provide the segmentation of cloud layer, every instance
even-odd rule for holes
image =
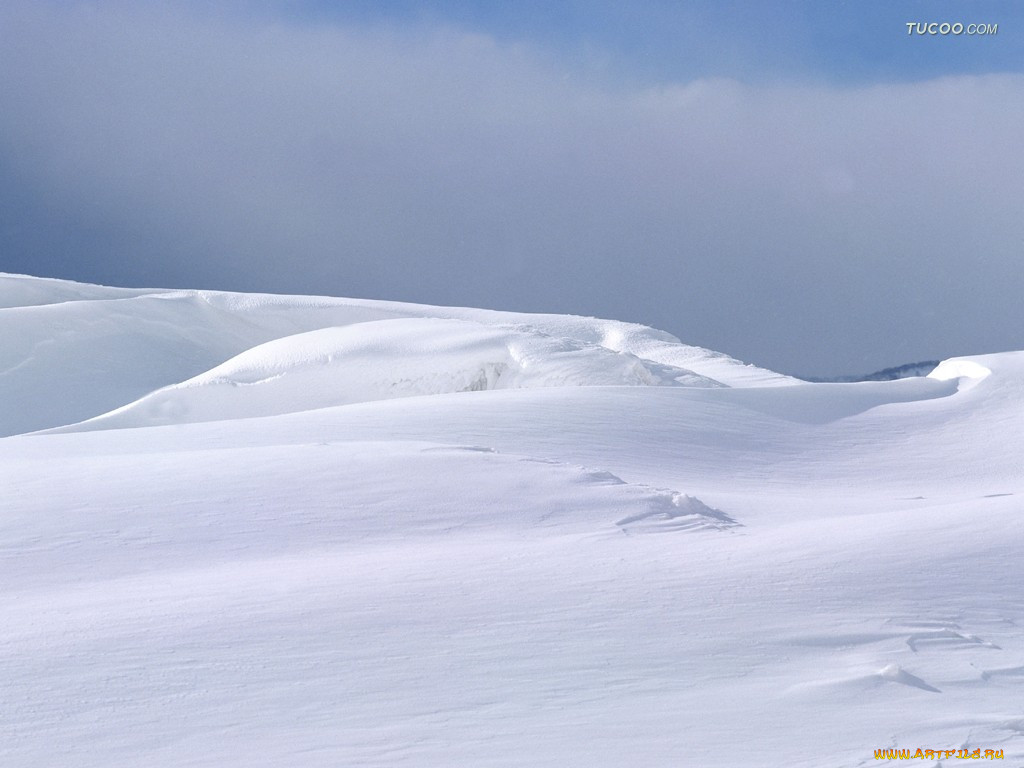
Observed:
[[[705,80],[653,88],[606,79],[546,52],[444,27],[375,28],[307,25],[123,5],[14,3],[0,10],[0,242],[4,269],[120,283],[319,293],[608,316],[654,324],[683,338],[775,369],[804,374],[855,372],[914,359],[1023,347],[1018,298],[1024,294],[1024,150],[1024,75],[987,76],[854,88]]]

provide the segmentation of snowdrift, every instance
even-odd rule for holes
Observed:
[[[27,766],[595,766],[649,765],[855,767],[876,763],[875,750],[994,750],[1008,766],[1024,764],[1024,595],[1017,576],[1024,538],[1024,352],[945,360],[926,377],[859,383],[805,383],[745,364],[641,326],[606,320],[315,297],[123,289],[0,275],[0,468],[1,657],[6,698],[0,725],[0,765]]]
[[[373,321],[297,334],[261,344],[194,378],[156,391],[109,414],[91,420],[79,428],[104,428],[207,421],[271,415],[369,401],[420,395],[553,386],[724,386],[716,381],[687,370],[646,361],[628,353],[564,338],[554,338],[527,328],[490,326],[471,321],[420,318]]]
[[[294,363],[289,396],[279,387],[267,397],[251,396],[228,417],[273,413],[372,399],[486,387],[504,371],[500,386],[543,386],[547,383],[713,386],[785,385],[796,381],[699,347],[684,345],[671,335],[642,326],[592,318],[524,314],[363,300],[240,294],[220,292],[117,289],[0,273],[0,359],[0,436],[77,423],[120,408],[163,388],[184,385],[150,400],[117,419],[153,418],[167,422],[190,412],[195,420],[227,400],[218,397],[212,378],[194,379],[242,354],[233,365],[265,364],[267,356],[279,356],[278,375]],[[339,344],[332,371],[314,382],[318,346]],[[420,325],[373,325],[374,320],[423,320]],[[431,326],[428,321],[463,321],[462,334],[438,322]],[[330,396],[327,380],[348,376]],[[202,383],[210,385],[203,394],[194,390]],[[352,352],[351,364],[344,365],[346,350]],[[322,331],[321,336],[301,336],[312,331]],[[306,382],[314,391],[301,391]]]

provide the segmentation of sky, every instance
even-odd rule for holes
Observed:
[[[647,323],[696,344],[786,373],[813,376],[856,374],[906,362],[1024,348],[1024,144],[1024,3],[981,0],[594,2],[96,2],[7,0],[0,7],[0,270],[118,285],[322,294],[528,311],[584,314]],[[915,34],[907,24],[997,24],[995,35]]]

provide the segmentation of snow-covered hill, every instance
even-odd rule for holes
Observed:
[[[230,415],[257,415],[365,400],[479,388],[583,384],[651,384],[697,386],[756,386],[793,383],[793,379],[742,363],[716,352],[682,344],[669,334],[633,324],[573,316],[537,315],[362,300],[189,291],[129,290],[0,273],[0,436],[83,421],[121,407],[164,387],[173,387],[132,408],[132,419],[141,413],[191,411],[192,403],[216,403],[220,387],[252,383],[255,377],[286,377],[269,397],[240,395]]]
[[[0,720],[0,764],[16,766],[859,766],[877,763],[875,749],[933,750],[971,749],[1003,750],[1006,766],[1024,762],[1024,586],[1016,575],[1024,541],[1024,352],[946,360],[928,376],[881,382],[810,384],[755,368],[641,326],[602,320],[326,298],[116,289],[9,275],[0,280],[0,442],[3,716]]]

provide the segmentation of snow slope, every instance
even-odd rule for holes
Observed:
[[[56,428],[0,439],[0,553],[4,714],[0,721],[0,764],[43,766],[860,766],[877,763],[875,749],[1003,749],[1005,765],[1024,765],[1024,595],[1018,565],[1024,546],[1024,352],[946,360],[929,377],[846,384],[806,384],[756,369],[642,327],[608,321],[332,299],[106,289],[9,275],[0,285],[0,315],[5,429]]]
[[[455,320],[506,328],[509,344],[530,343],[522,336],[550,337],[550,343],[565,348],[587,348],[576,357],[602,357],[608,367],[594,381],[632,384],[645,376],[634,363],[651,370],[652,381],[663,379],[661,367],[678,368],[688,386],[791,384],[793,379],[741,363],[722,354],[683,344],[669,334],[633,324],[573,316],[539,315],[349,299],[241,294],[203,291],[127,290],[0,273],[0,436],[71,424],[117,409],[160,388],[182,383],[246,352],[243,366],[261,356],[283,355],[282,365],[299,362],[300,348],[318,357],[318,341],[297,334],[394,319]],[[357,332],[349,334],[348,346],[374,343]],[[407,345],[418,339],[407,326],[399,343]],[[392,362],[380,358],[373,365],[385,371]],[[279,343],[256,353],[253,348],[271,341]],[[629,361],[615,360],[608,352],[619,352]],[[380,353],[387,357],[387,343],[382,340]],[[278,341],[295,334],[294,342]],[[365,398],[380,396],[376,389]],[[364,398],[349,390],[348,397]]]
[[[251,348],[206,372],[181,383],[165,387],[119,409],[86,422],[92,427],[120,427],[219,420],[270,415],[366,401],[421,395],[546,386],[638,385],[724,386],[718,382],[685,369],[653,363],[630,354],[565,338],[555,338],[526,327],[503,327],[462,320],[419,318],[371,321],[291,335]]]

